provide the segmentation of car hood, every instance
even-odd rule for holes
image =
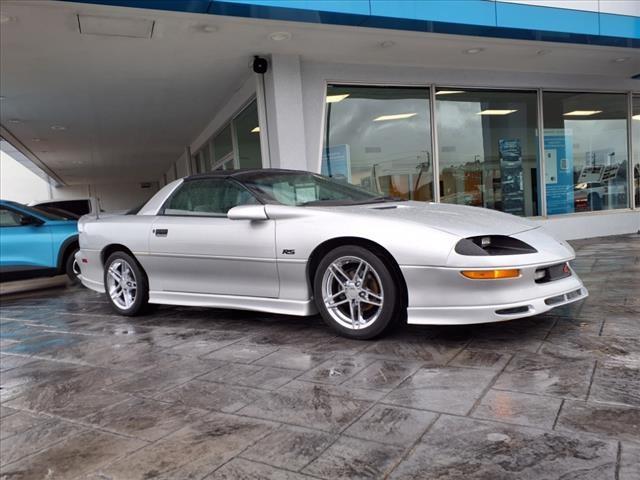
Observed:
[[[483,208],[440,203],[432,203],[412,201],[404,202],[382,203],[355,206],[339,207],[363,214],[373,216],[419,223],[438,230],[465,238],[473,236],[486,235],[512,235],[540,227],[534,222],[512,215]]]

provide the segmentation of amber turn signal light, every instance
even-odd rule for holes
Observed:
[[[520,276],[520,269],[501,269],[499,270],[467,270],[461,272],[464,277],[471,279],[484,280],[491,279],[495,279],[516,278]]]

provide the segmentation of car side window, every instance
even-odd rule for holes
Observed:
[[[22,225],[21,220],[22,216],[18,213],[2,207],[0,207],[0,227],[13,227]]]
[[[223,179],[201,179],[199,180],[190,180],[184,183],[168,201],[164,208],[164,215],[195,216],[226,216],[228,211],[235,206],[258,204],[257,200],[250,192],[233,182]]]

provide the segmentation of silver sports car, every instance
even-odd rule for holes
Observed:
[[[377,336],[401,318],[412,324],[467,324],[508,320],[534,315],[585,298],[589,293],[568,263],[575,255],[568,243],[557,240],[531,221],[482,208],[398,200],[376,195],[363,189],[312,173],[297,171],[265,169],[221,171],[179,179],[165,186],[136,213],[97,217],[83,216],[79,222],[80,248],[77,258],[84,286],[106,294],[117,313],[136,316],[148,303],[231,308],[299,315],[321,314],[328,324],[347,337],[365,339]]]

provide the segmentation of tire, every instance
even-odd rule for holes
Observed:
[[[318,308],[325,322],[344,337],[366,340],[377,337],[394,324],[399,315],[400,295],[399,287],[388,265],[378,256],[369,250],[359,246],[352,245],[338,247],[328,253],[320,262],[314,276],[314,297]]]
[[[110,255],[105,263],[103,279],[107,298],[113,309],[118,313],[125,316],[135,316],[143,312],[148,304],[148,284],[146,275],[135,259],[130,255],[124,252],[120,251]]]
[[[79,267],[75,259],[75,256],[79,249],[75,247],[67,256],[65,259],[65,272],[69,279],[72,285],[76,285],[80,283],[78,277],[80,273]]]

